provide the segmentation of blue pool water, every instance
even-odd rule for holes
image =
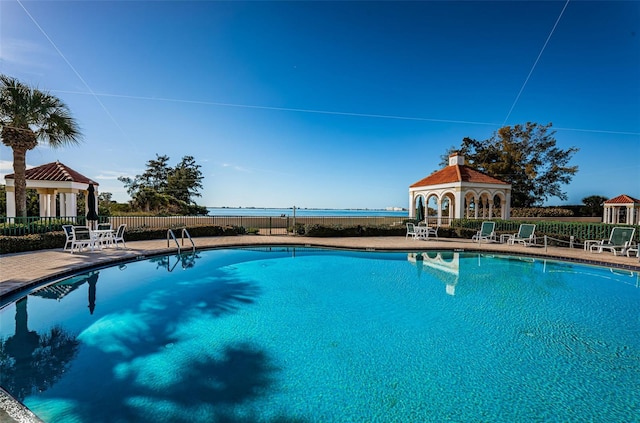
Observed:
[[[576,421],[628,422],[640,420],[640,281],[638,273],[536,259],[453,252],[405,253],[357,252],[275,247],[263,249],[210,250],[190,255],[153,258],[89,272],[41,289],[0,310],[0,384],[47,422],[309,422]]]

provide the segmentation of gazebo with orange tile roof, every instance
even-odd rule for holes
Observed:
[[[465,165],[464,156],[454,152],[449,158],[449,165],[442,169],[409,186],[410,217],[414,217],[418,201],[423,201],[426,207],[437,210],[437,224],[441,226],[443,219],[461,218],[488,219],[494,218],[509,219],[510,215],[511,185],[485,174]],[[430,223],[435,216],[427,216],[427,219]],[[443,216],[443,211],[448,212],[448,216]],[[494,212],[499,209],[499,216]]]
[[[40,217],[57,217],[56,202],[56,196],[59,195],[60,211],[60,217],[77,217],[77,197],[78,193],[84,193],[86,202],[89,184],[94,185],[96,196],[96,211],[97,209],[97,188],[99,184],[58,161],[25,170],[27,189],[35,189],[39,195]],[[7,217],[15,217],[16,213],[15,204],[15,174],[5,175],[6,191]]]
[[[603,223],[618,224],[640,225],[640,200],[637,199],[625,194],[623,194],[608,200],[603,203],[604,208],[603,215]]]

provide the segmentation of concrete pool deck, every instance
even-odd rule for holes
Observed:
[[[278,236],[242,235],[238,236],[206,237],[194,238],[196,249],[203,249],[254,246],[283,245],[368,250],[399,251],[456,250],[525,255],[533,257],[566,260],[580,263],[615,267],[640,272],[640,262],[637,257],[615,256],[611,252],[595,253],[585,251],[581,248],[568,248],[513,245],[484,242],[480,244],[467,239],[449,238],[430,238],[426,240],[418,240],[402,237],[371,237],[319,238],[299,236]],[[150,256],[177,253],[177,247],[173,241],[167,246],[167,240],[144,241],[128,242],[126,249],[107,248],[100,251],[87,251],[71,254],[62,250],[62,248],[4,255],[0,256],[0,300],[5,301],[16,294],[36,287],[46,282],[89,269]],[[184,251],[190,251],[190,244],[183,247]]]
[[[196,249],[273,246],[319,247],[376,251],[410,251],[449,250],[521,255],[543,259],[557,259],[580,263],[606,266],[623,269],[640,273],[640,262],[637,257],[615,256],[610,252],[594,253],[585,251],[581,248],[563,248],[553,247],[512,245],[484,242],[480,244],[467,239],[441,238],[430,238],[426,240],[417,240],[400,237],[317,238],[300,236],[276,236],[245,235],[241,236],[210,237],[194,238]],[[108,248],[101,251],[87,251],[71,254],[62,250],[62,248],[4,255],[0,256],[0,305],[5,304],[44,284],[75,273],[91,269],[153,256],[177,253],[177,247],[173,241],[169,245],[165,239],[146,241],[128,242],[125,249]],[[2,389],[0,389],[0,423],[9,422],[40,423],[39,419]],[[184,246],[183,251],[189,251],[190,244]]]

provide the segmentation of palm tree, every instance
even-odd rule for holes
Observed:
[[[45,143],[54,148],[75,144],[79,143],[81,135],[78,125],[71,116],[68,108],[60,99],[47,93],[23,84],[16,79],[5,75],[0,75],[0,122],[1,130],[0,134],[3,144],[11,148],[13,152],[13,164],[15,183],[16,217],[27,217],[26,202],[26,152],[33,149],[40,143]]]

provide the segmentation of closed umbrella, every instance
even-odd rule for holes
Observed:
[[[88,188],[87,207],[87,212],[86,219],[90,222],[94,221],[98,221],[98,215],[96,209],[96,201],[95,192],[93,184],[89,184]],[[90,225],[93,227],[93,224]]]
[[[419,197],[418,199],[418,203],[416,209],[416,220],[419,222],[424,220],[424,210],[425,212],[424,206],[422,201],[422,197]]]

